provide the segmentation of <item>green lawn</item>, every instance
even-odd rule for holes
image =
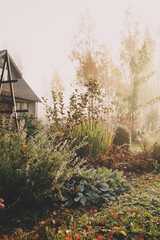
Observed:
[[[97,207],[93,206],[89,208],[71,209],[64,208],[58,211],[53,211],[49,218],[37,221],[32,231],[22,230],[22,228],[18,228],[14,233],[11,238],[4,238],[7,239],[62,239],[68,240],[75,239],[116,239],[120,240],[122,239],[135,240],[137,239],[142,240],[148,239],[155,240],[160,239],[160,174],[153,175],[152,173],[141,177],[130,180],[129,184],[130,186],[128,191],[118,197],[116,201]]]
[[[131,144],[129,150],[134,153],[142,153],[143,152],[141,147],[140,144],[134,142],[132,143]]]

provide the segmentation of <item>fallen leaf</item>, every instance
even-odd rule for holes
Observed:
[[[80,240],[80,239],[79,235],[74,235],[74,237],[76,240]]]
[[[119,232],[125,236],[127,236],[126,232],[122,230],[122,231]]]
[[[116,230],[120,230],[120,227],[116,227],[116,226],[112,229]]]
[[[132,215],[132,217],[135,217],[136,213],[137,212],[133,212]]]
[[[83,214],[81,218],[89,217],[88,216],[86,212],[85,214]]]
[[[98,234],[97,235],[97,240],[104,240],[104,237],[102,235]]]

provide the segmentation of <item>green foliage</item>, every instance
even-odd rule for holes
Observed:
[[[34,137],[38,132],[42,130],[43,126],[40,120],[39,120],[32,115],[29,116],[28,114],[24,114],[18,118],[18,121],[20,125],[24,120],[24,129],[26,132],[26,136],[27,140],[30,136],[33,136]]]
[[[141,103],[140,100],[142,91],[144,91],[144,87],[149,79],[153,76],[153,59],[155,47],[155,44],[150,35],[149,31],[146,30],[144,37],[140,32],[139,24],[132,20],[132,16],[130,11],[126,12],[125,30],[123,35],[122,44],[122,48],[120,56],[123,76],[129,84],[128,89],[129,90],[126,99],[128,104],[126,106],[126,120],[130,119],[129,120],[131,127],[131,136],[132,140],[135,140],[136,134],[135,130],[136,130],[137,123],[139,112],[139,107],[145,107],[146,98],[145,94]]]
[[[142,149],[140,145],[140,142],[138,141],[136,142],[131,142],[131,144],[129,148],[130,151],[136,154],[137,153],[138,154],[142,153]]]
[[[106,167],[113,170],[114,169],[121,170],[127,175],[134,172],[135,173],[149,172],[155,170],[157,167],[156,161],[152,159],[146,159],[144,155],[141,153],[138,154],[129,150],[128,150],[126,145],[122,145],[121,147],[117,146],[111,147],[110,148],[106,155],[98,154],[96,161],[98,166],[105,167]]]
[[[65,207],[50,214],[49,218],[37,219],[33,228],[29,232],[24,225],[24,221],[22,230],[22,223],[17,224],[15,219],[16,228],[14,232],[9,229],[8,234],[5,232],[3,238],[16,239],[14,240],[25,239],[29,240],[34,239],[60,239],[64,240],[79,239],[102,239],[100,240],[109,239],[118,240],[123,239],[129,240],[134,239],[151,239],[155,240],[160,239],[159,225],[160,221],[159,217],[160,211],[159,204],[160,206],[160,200],[159,196],[160,192],[160,178],[159,174],[149,174],[136,178],[130,179],[130,188],[122,195],[118,196],[116,201],[111,201],[107,204],[105,203],[98,206],[92,206],[88,208],[81,207],[81,208],[68,209]]]
[[[82,161],[76,157],[76,148],[72,148],[70,151],[71,146],[68,142],[64,142],[64,144],[57,144],[54,135],[50,136],[46,129],[42,130],[41,132],[37,133],[35,137],[31,137],[26,141],[26,135],[23,128],[19,132],[15,133],[7,131],[1,132],[0,137],[0,194],[5,200],[7,205],[16,204],[19,200],[22,204],[27,201],[28,206],[32,201],[41,201],[51,196],[51,193],[55,188],[60,189],[66,180],[71,176],[73,171],[81,165]]]
[[[88,103],[87,107],[88,113],[88,118],[94,120],[98,120],[98,119],[103,117],[103,114],[108,110],[105,106],[104,108],[104,99],[105,95],[103,94],[101,86],[98,83],[96,79],[89,79],[88,83],[84,86],[87,87],[87,91],[86,94],[88,98]]]
[[[26,160],[23,156],[23,152],[22,150],[23,144],[25,144],[24,134],[22,135],[18,133],[16,134],[13,133],[5,130],[1,133],[0,140],[0,184],[1,182],[0,188],[0,192],[4,199],[6,199],[6,202],[13,202],[19,197],[20,193],[20,189],[22,190],[24,186],[25,182],[25,178],[24,176],[25,174]]]
[[[81,157],[89,155],[95,160],[97,156],[99,153],[106,154],[112,142],[113,137],[113,133],[112,129],[107,129],[104,123],[101,122],[97,123],[91,120],[92,121],[87,120],[89,121],[83,121],[77,128],[76,135],[75,133],[76,142],[75,140],[76,145],[79,145],[84,138],[87,143],[87,145],[82,148],[78,150],[78,155],[83,156]]]
[[[124,145],[122,144],[126,144],[129,145],[130,143],[130,136],[129,132],[126,128],[122,126],[118,126],[115,132],[115,135],[113,141],[114,145],[119,146]]]
[[[149,111],[146,115],[146,125],[147,129],[149,129],[153,131],[156,131],[158,120],[159,122],[159,115],[158,106],[156,109],[156,103],[154,107],[150,105]]]
[[[65,114],[63,95],[60,93],[56,94],[53,90],[52,93],[52,100],[53,105],[51,106],[48,105],[47,100],[43,99],[46,109],[46,115],[50,123],[50,131],[57,134],[57,142],[61,141],[70,140],[74,138],[76,139],[74,145],[79,145],[84,139],[88,144],[77,152],[80,156],[90,155],[94,159],[99,152],[106,153],[108,148],[112,141],[112,130],[107,130],[103,122],[104,113],[108,110],[103,107],[103,97],[102,90],[96,80],[90,80],[86,86],[86,93],[79,93],[77,89],[72,94],[69,105]]]
[[[83,205],[84,206],[87,204],[98,204],[106,201],[107,202],[111,200],[115,200],[115,196],[116,194],[120,194],[124,189],[124,184],[125,182],[122,177],[123,173],[116,170],[114,171],[103,168],[94,169],[94,168],[87,170],[86,168],[82,168],[75,174],[72,177],[69,181],[65,183],[64,187],[62,190],[62,195],[65,197],[61,200],[63,201],[67,201],[70,206],[76,204],[74,203],[79,203]]]
[[[139,140],[140,141],[140,145],[142,149],[143,154],[146,159],[152,158],[152,153],[156,152],[157,151],[156,148],[156,143],[160,142],[159,141],[159,134],[156,133],[148,130],[149,129],[145,129],[141,136]],[[154,147],[155,149],[152,148]]]
[[[155,159],[159,162],[157,163],[160,163],[160,142],[158,141],[159,142],[155,142],[153,146],[153,150],[152,155],[153,159]]]
[[[103,95],[101,87],[99,85],[96,80],[89,80],[88,84],[86,84],[86,90],[84,93],[80,93],[76,88],[74,92],[73,92],[70,98],[69,106],[65,107],[67,108],[66,116],[65,113],[64,101],[62,93],[58,93],[58,95],[57,96],[56,92],[52,91],[52,106],[49,106],[46,99],[43,99],[46,110],[46,115],[51,125],[52,130],[59,133],[63,139],[68,139],[72,138],[72,134],[75,130],[76,126],[83,122],[83,120],[92,119],[92,121],[102,119],[104,115],[108,109],[107,108],[103,106],[104,95]]]
[[[102,90],[96,80],[90,80],[86,86],[86,93],[79,93],[77,89],[72,94],[69,105],[67,108],[67,112],[65,115],[65,110],[63,97],[62,93],[58,93],[58,95],[52,90],[52,100],[53,105],[51,106],[48,105],[47,100],[43,99],[46,109],[46,115],[50,123],[50,131],[57,133],[57,141],[63,141],[67,140],[76,139],[74,145],[80,145],[84,139],[86,141],[87,145],[77,151],[78,155],[82,157],[88,155],[89,155],[94,159],[99,152],[106,153],[108,148],[112,141],[112,130],[107,130],[105,126],[102,122],[102,118],[107,110],[108,109],[103,107],[103,97]],[[102,123],[97,123],[100,121]]]

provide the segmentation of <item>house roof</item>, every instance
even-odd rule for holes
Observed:
[[[9,54],[8,54],[10,62],[11,69],[12,75],[14,75],[15,78],[18,79],[22,77],[22,73],[21,72],[13,60]],[[4,67],[3,66],[4,61],[7,51],[8,50],[4,50],[0,51],[0,68]]]
[[[37,95],[34,92],[26,82],[23,78],[22,75],[22,74],[17,66],[9,54],[8,55],[11,69],[12,77],[13,80],[18,80],[18,82],[13,84],[15,91],[15,95],[16,99],[21,99],[29,101],[37,102],[41,102]],[[3,68],[3,66],[5,58],[7,51],[8,50],[2,50],[4,51],[0,51],[0,68]],[[8,91],[10,89],[4,89],[6,88],[2,89],[2,92]]]
[[[37,95],[34,92],[26,82],[23,78],[19,78],[17,83],[14,83],[15,91],[15,95],[16,99],[19,98],[17,99],[21,99],[29,101],[37,102],[41,102]]]

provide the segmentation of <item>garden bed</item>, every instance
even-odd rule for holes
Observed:
[[[11,220],[12,228],[15,224],[15,230],[8,235],[1,225],[2,235],[3,235],[2,239],[63,239],[67,240],[76,239],[126,239],[140,239],[138,240],[147,239],[160,239],[160,174],[148,174],[143,176],[131,179],[129,184],[130,184],[129,190],[122,195],[118,196],[116,200],[97,207],[93,206],[89,208],[70,209],[65,207],[56,211],[51,211],[50,217],[37,219],[35,218],[28,218],[28,224],[24,224],[27,218],[21,219],[17,218]]]

